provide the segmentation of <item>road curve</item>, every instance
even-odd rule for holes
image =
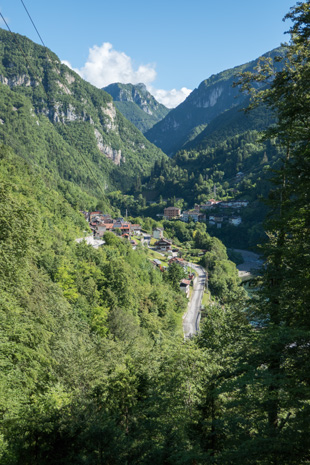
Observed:
[[[204,269],[200,266],[193,264],[189,264],[187,265],[194,269],[198,276],[194,279],[194,285],[192,295],[188,305],[188,309],[183,319],[183,327],[184,337],[188,338],[196,334],[199,329],[200,312],[201,304],[205,286],[206,280],[206,273]]]

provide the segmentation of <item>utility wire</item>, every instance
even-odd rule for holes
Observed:
[[[1,12],[0,13],[0,14],[9,31],[9,32],[13,33],[12,32],[7,22]]]
[[[106,195],[103,190],[93,171],[83,154],[77,148],[77,150],[81,157],[84,163],[98,187],[104,199]],[[32,69],[27,56],[24,52],[22,48],[16,38],[16,34],[13,34],[13,38],[17,46],[21,52],[25,59],[29,69],[32,73],[35,78],[36,74]],[[26,7],[23,0],[21,0],[22,3],[36,31],[39,36],[42,43],[46,50],[46,54],[48,55],[48,49],[45,45]],[[48,103],[53,104],[42,82],[37,78],[38,81],[42,86],[47,98]],[[10,33],[12,32],[7,22],[0,11],[0,14]],[[74,147],[73,139],[70,133],[68,133],[71,144],[71,147]]]
[[[23,0],[21,0],[22,5],[23,3],[24,8],[27,13],[27,14],[33,25],[44,47],[46,47],[44,42],[31,16]]]

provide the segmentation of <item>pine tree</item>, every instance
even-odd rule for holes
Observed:
[[[263,61],[257,74],[246,73],[242,78],[243,88],[256,92],[253,105],[263,102],[273,111],[277,119],[276,124],[266,133],[266,137],[276,137],[278,142],[285,150],[279,169],[274,175],[274,187],[270,192],[268,201],[271,211],[266,227],[269,240],[264,246],[265,262],[258,299],[252,303],[252,316],[260,325],[261,329],[249,343],[248,352],[244,362],[248,365],[247,374],[252,378],[240,399],[247,407],[247,416],[252,418],[252,434],[240,446],[239,451],[244,458],[240,463],[277,465],[309,463],[310,446],[308,417],[310,413],[310,380],[309,371],[310,321],[309,317],[310,295],[309,285],[310,271],[310,151],[310,115],[309,111],[310,91],[310,60],[309,35],[310,27],[310,2],[299,2],[286,17],[292,20],[291,41],[287,47],[282,69],[276,73],[270,61]],[[253,81],[270,85],[257,92],[252,86]]]

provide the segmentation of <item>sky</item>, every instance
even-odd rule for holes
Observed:
[[[84,78],[99,88],[115,82],[136,84],[142,81],[158,100],[170,108],[175,107],[185,99],[190,92],[211,75],[255,59],[290,39],[283,33],[289,29],[290,24],[281,20],[296,2],[292,0],[116,0],[54,0],[50,2],[39,0],[23,0],[46,46],[56,53],[60,59],[70,66]],[[39,44],[40,40],[26,13],[21,0],[0,0],[0,10],[13,32],[21,33]],[[7,28],[1,20],[0,27]]]

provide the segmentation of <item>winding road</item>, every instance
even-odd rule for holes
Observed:
[[[189,338],[197,333],[199,329],[200,315],[200,311],[206,280],[206,271],[200,266],[193,264],[189,263],[188,266],[195,270],[198,276],[194,279],[194,285],[192,295],[188,305],[188,309],[186,313],[183,318],[183,330],[185,338]]]

